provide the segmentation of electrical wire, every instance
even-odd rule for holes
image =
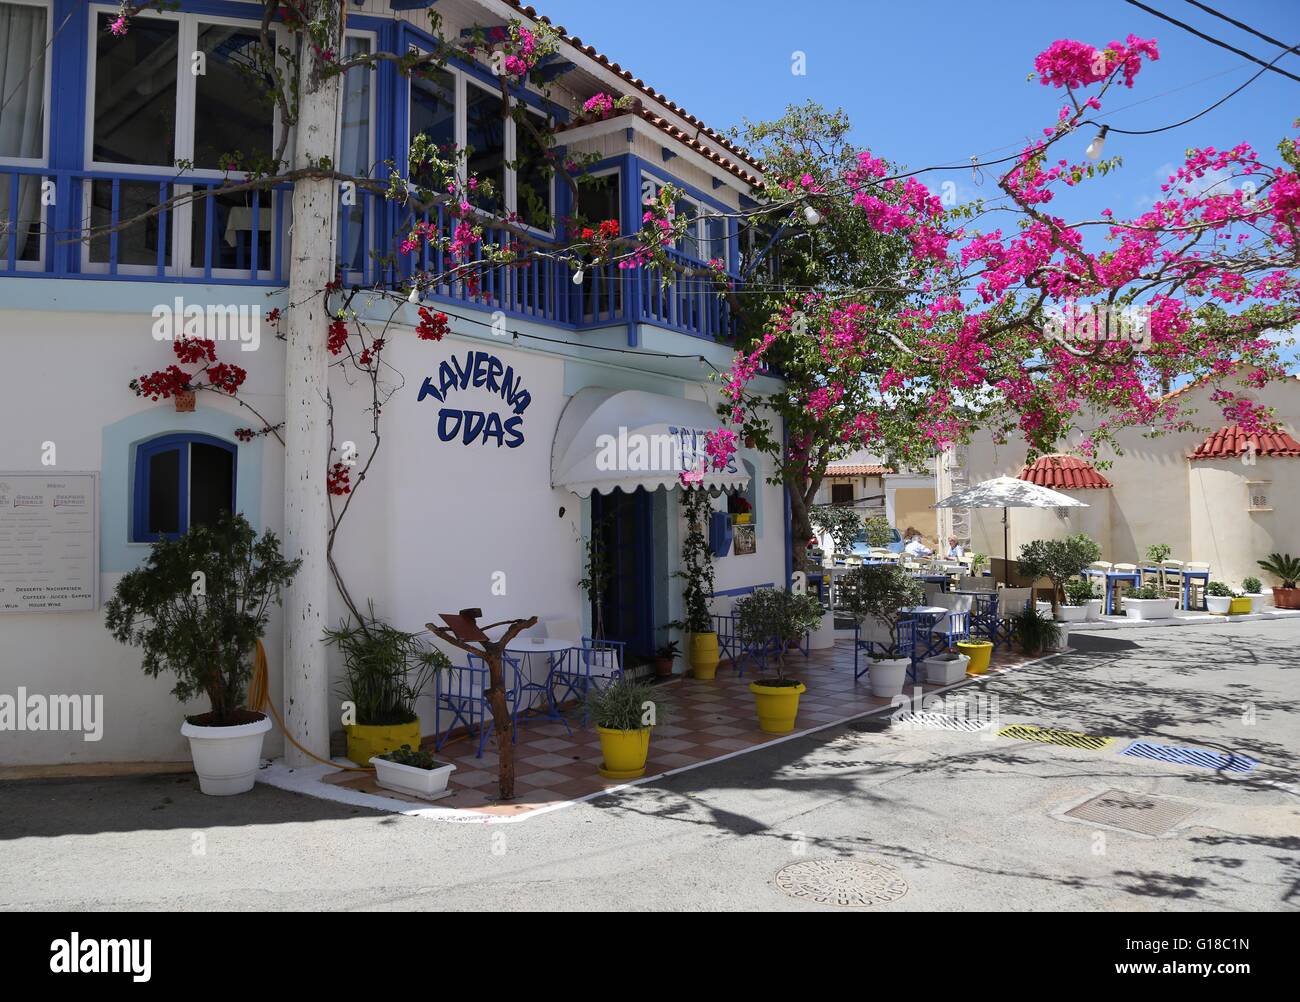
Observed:
[[[1236,27],[1284,49],[1288,49],[1286,44],[1244,23],[1226,15],[1208,5],[1197,0],[1186,0],[1186,2]]]
[[[1259,58],[1220,39],[1202,32],[1188,24],[1142,3],[1138,0],[1124,0],[1129,4],[1145,11],[1161,19],[1177,26],[1202,39],[1270,69],[1274,72],[1289,78],[1300,83],[1300,77],[1269,63],[1265,63]]]

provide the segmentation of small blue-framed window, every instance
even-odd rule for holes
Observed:
[[[235,512],[237,456],[236,445],[208,435],[187,433],[163,435],[138,444],[135,449],[132,518],[132,541],[151,542],[163,538],[175,538],[193,525],[213,525],[221,511]]]

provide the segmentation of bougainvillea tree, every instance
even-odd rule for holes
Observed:
[[[967,437],[976,426],[1024,436],[1030,457],[1054,449],[1071,431],[1087,430],[1075,446],[1087,456],[1116,445],[1116,431],[1135,425],[1161,432],[1189,426],[1189,418],[1164,391],[1176,381],[1205,378],[1218,383],[1213,398],[1230,420],[1253,431],[1270,424],[1271,416],[1242,393],[1283,373],[1277,340],[1300,319],[1298,226],[1300,222],[1300,161],[1294,136],[1281,140],[1274,164],[1243,143],[1228,150],[1191,148],[1151,209],[1130,219],[1105,209],[1096,218],[1066,219],[1051,210],[1061,190],[1099,180],[1120,164],[1102,156],[1105,134],[1094,121],[1109,90],[1133,86],[1145,61],[1159,58],[1156,42],[1131,37],[1100,48],[1076,41],[1057,41],[1034,60],[1040,82],[1065,94],[1056,118],[1001,171],[997,206],[949,207],[923,181],[866,149],[833,179],[805,167],[799,176],[770,175],[765,193],[787,212],[804,206],[825,220],[853,210],[877,233],[906,241],[889,287],[902,294],[892,301],[840,282],[811,282],[776,306],[723,380],[729,419],[754,439],[768,426],[760,407],[775,402],[751,390],[754,379],[771,363],[801,374],[776,401],[784,415],[796,414],[780,456],[799,484],[808,484],[825,449],[866,448],[914,466]],[[1084,158],[1077,158],[1080,139],[1097,133]]]

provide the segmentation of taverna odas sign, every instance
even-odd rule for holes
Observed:
[[[440,364],[436,377],[425,377],[416,402],[431,398],[444,406],[438,410],[437,433],[442,442],[458,441],[467,447],[476,443],[512,449],[524,444],[523,414],[531,402],[531,393],[523,388],[521,375],[490,352],[470,350],[462,358],[453,356]],[[494,396],[502,401],[498,409],[475,409],[457,405],[460,396],[473,388],[483,391],[475,397]]]

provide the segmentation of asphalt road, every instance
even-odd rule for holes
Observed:
[[[894,901],[869,905],[872,910],[1297,910],[1300,906],[1300,656],[1300,622],[1274,622],[1207,628],[1134,630],[1074,637],[1079,650],[983,685],[982,696],[996,698],[1000,724],[1027,723],[1116,738],[1107,749],[1087,750],[943,729],[907,729],[863,721],[511,825],[457,824],[373,813],[267,788],[236,798],[205,798],[191,776],[0,783],[0,909],[15,909],[841,909],[783,893],[773,878],[787,864],[853,859],[890,868],[871,870]],[[1158,798],[1157,804],[1192,811],[1171,833],[1155,839],[1061,818],[1063,810],[1106,791]],[[1135,738],[1249,756],[1260,763],[1244,774],[1117,755]]]

